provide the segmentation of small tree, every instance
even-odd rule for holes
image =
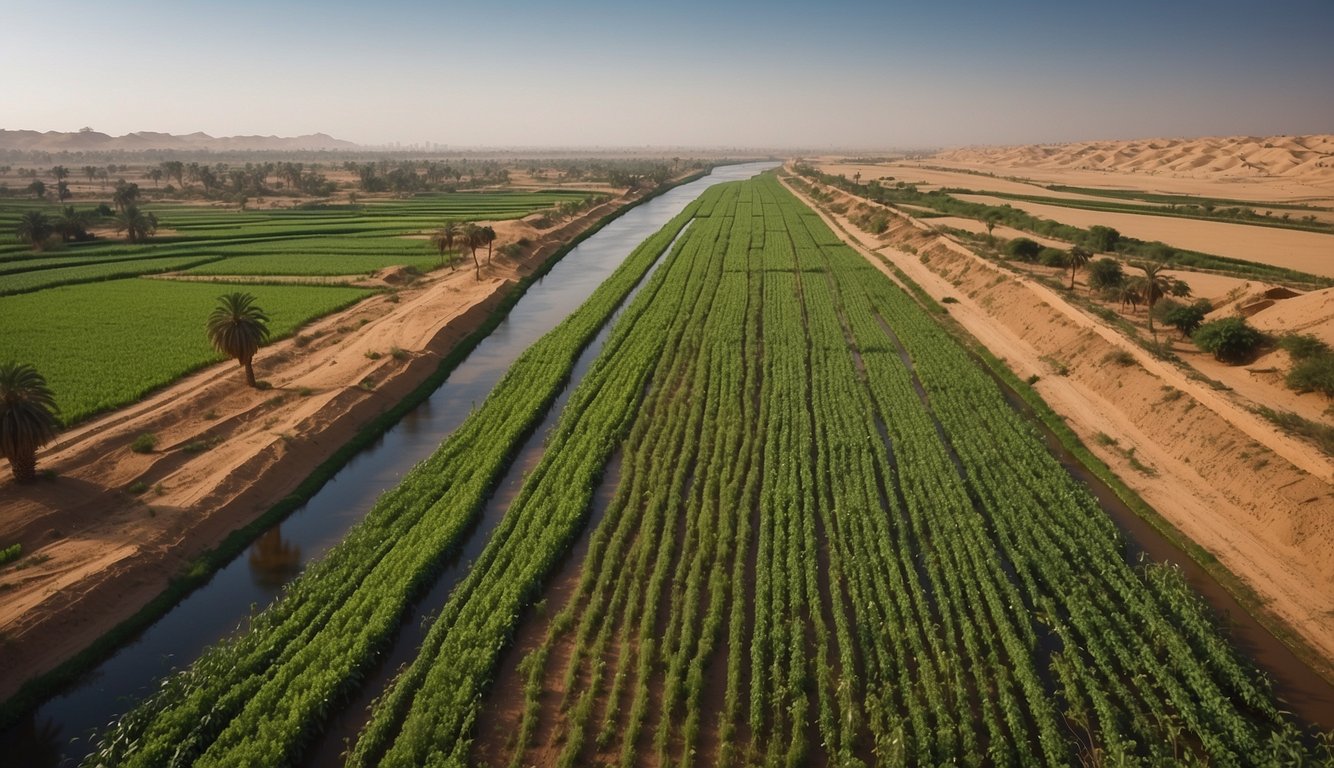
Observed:
[[[58,428],[58,422],[55,415],[58,411],[54,396],[42,375],[32,365],[7,362],[0,365],[0,455],[7,459],[17,482],[26,483],[36,480],[36,453],[39,448],[53,439]]]
[[[994,228],[1001,220],[1001,214],[995,210],[989,210],[984,214],[983,222],[987,231],[988,238],[994,240],[993,233]]]
[[[1045,267],[1063,268],[1067,266],[1068,262],[1068,254],[1063,250],[1056,248],[1047,247],[1041,249],[1037,257],[1038,263]]]
[[[481,242],[485,244],[487,248],[487,265],[489,266],[491,262],[493,244],[497,237],[495,230],[490,226],[485,226],[480,228],[478,235]]]
[[[54,232],[53,226],[45,214],[35,210],[28,210],[21,215],[15,231],[18,239],[28,244],[36,251],[42,250],[45,246],[47,241]]]
[[[158,221],[154,214],[142,212],[137,206],[131,205],[117,217],[116,231],[126,233],[126,240],[131,243],[137,243],[145,241],[157,231]]]
[[[45,199],[47,192],[45,183],[40,180],[33,180],[27,188],[27,191],[34,195],[35,198],[40,199]]]
[[[442,267],[445,263],[445,255],[447,251],[453,248],[460,236],[461,230],[457,222],[449,221],[444,226],[432,233],[431,238],[432,244],[439,250]]]
[[[1109,252],[1114,250],[1120,239],[1120,233],[1112,228],[1100,225],[1094,225],[1089,228],[1084,239],[1084,245],[1095,252]]]
[[[1070,250],[1067,257],[1067,261],[1071,269],[1071,276],[1070,289],[1073,291],[1075,287],[1075,280],[1076,272],[1087,265],[1092,255],[1089,251],[1078,245],[1074,245]]]
[[[470,249],[470,253],[475,265],[475,278],[480,281],[480,262],[477,257],[476,250],[482,244],[481,233],[481,227],[472,222],[467,222],[462,227],[461,237],[463,243]]]
[[[1104,258],[1091,261],[1087,266],[1089,290],[1112,290],[1120,288],[1125,281],[1125,276],[1119,261],[1111,258]]]
[[[1182,335],[1183,339],[1190,337],[1198,330],[1203,323],[1206,316],[1212,309],[1211,303],[1206,300],[1201,300],[1188,305],[1176,305],[1164,314],[1163,320],[1169,325],[1177,329]]]
[[[1249,360],[1263,340],[1263,334],[1247,324],[1244,318],[1234,316],[1206,323],[1200,326],[1193,335],[1194,342],[1202,350],[1210,353],[1218,360],[1231,363],[1240,363]]]
[[[254,305],[255,297],[249,293],[235,292],[218,297],[218,304],[207,319],[206,330],[212,346],[221,353],[238,360],[245,369],[247,384],[252,387],[257,386],[253,370],[253,358],[260,346],[269,338],[268,316],[261,309]]]
[[[1037,260],[1039,254],[1042,249],[1041,245],[1032,239],[1024,237],[1019,237],[1006,242],[1005,252],[1010,256],[1021,261],[1031,263]]]
[[[1166,265],[1158,262],[1140,262],[1133,265],[1144,271],[1144,275],[1135,281],[1139,293],[1148,309],[1149,331],[1154,334],[1153,315],[1153,309],[1158,300],[1167,295],[1189,295],[1189,287],[1184,283],[1178,280],[1174,280],[1162,272]]]

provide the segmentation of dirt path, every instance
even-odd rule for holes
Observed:
[[[267,391],[247,388],[235,363],[220,364],[183,379],[147,399],[66,431],[39,455],[39,468],[56,474],[29,487],[16,486],[7,473],[0,483],[0,544],[21,543],[25,557],[0,570],[0,643],[0,701],[14,694],[24,682],[56,667],[151,601],[197,557],[280,501],[372,419],[395,405],[437,369],[442,358],[485,321],[507,293],[567,241],[631,199],[618,198],[550,230],[538,231],[522,221],[496,223],[500,245],[526,236],[533,243],[518,260],[496,257],[477,280],[471,268],[436,272],[410,283],[399,270],[386,271],[381,284],[399,287],[307,326],[296,337],[265,347],[256,360],[256,376],[272,386]],[[131,452],[130,443],[144,432],[157,435],[156,449],[146,454]]]
[[[1334,669],[1334,559],[1334,465],[1313,446],[1280,432],[1239,403],[1150,355],[1124,336],[1061,299],[1055,290],[1008,272],[910,218],[898,215],[885,236],[866,235],[846,220],[813,206],[831,227],[888,274],[891,261],[936,299],[949,296],[959,301],[948,305],[950,315],[1021,377],[1040,376],[1036,388],[1088,446],[1166,519],[1209,551],[1259,595],[1268,610],[1323,656],[1326,676]],[[1067,372],[1060,376],[1052,363],[1060,363]]]

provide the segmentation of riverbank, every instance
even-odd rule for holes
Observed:
[[[579,238],[644,198],[638,195],[616,199],[554,229],[538,231],[525,222],[498,222],[499,245],[526,238],[532,242],[517,259],[496,256],[477,278],[471,268],[437,272],[411,281],[400,270],[381,275],[386,292],[308,326],[293,338],[265,348],[256,359],[257,376],[269,386],[261,391],[245,387],[236,364],[220,364],[177,383],[139,403],[71,430],[41,454],[38,466],[54,475],[22,489],[7,480],[0,487],[8,503],[0,514],[0,541],[22,543],[24,558],[0,571],[6,599],[0,613],[5,653],[0,656],[0,699],[13,697],[25,683],[55,669],[82,668],[164,610],[238,552],[265,526],[287,514],[351,456],[350,443],[368,443],[402,415],[404,401],[419,401],[514,302],[529,279],[542,273]],[[144,433],[155,434],[158,443],[150,454],[133,453],[129,444]]]

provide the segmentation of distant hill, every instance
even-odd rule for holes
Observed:
[[[85,152],[167,150],[193,151],[287,151],[350,150],[360,149],[359,145],[320,133],[294,137],[254,136],[215,137],[199,132],[183,135],[153,132],[136,132],[117,137],[91,130],[75,132],[16,130],[0,130],[0,150],[62,152]]]
[[[1061,144],[996,147],[970,147],[946,151],[935,155],[936,159],[953,162],[1015,168],[1078,169],[1173,175],[1200,178],[1248,178],[1272,176],[1334,179],[1334,135],[1307,135],[1302,136],[1246,137],[1224,137],[1119,141],[1095,141]]]

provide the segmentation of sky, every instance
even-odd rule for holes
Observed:
[[[877,149],[1202,135],[1267,135],[1334,132],[1334,0],[1207,1],[963,0],[788,2],[784,0],[642,2],[415,0],[115,0],[0,0],[5,42],[0,47],[0,128],[74,131],[84,126],[115,135],[142,130],[181,133],[292,135],[321,132],[366,145],[440,143],[454,147],[545,146],[609,147],[674,146]]]

